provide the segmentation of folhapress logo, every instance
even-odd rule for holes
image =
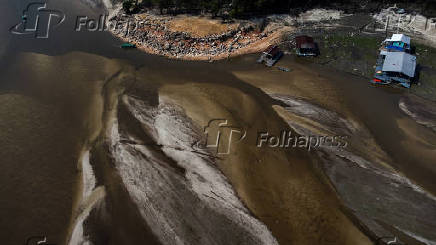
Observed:
[[[204,132],[207,138],[206,145],[204,145],[208,148],[212,148],[216,149],[216,155],[226,155],[230,154],[230,151],[232,144],[240,141],[244,139],[246,135],[246,131],[241,128],[235,127],[228,124],[228,120],[224,119],[215,119],[210,121],[207,127],[205,127]]]
[[[348,147],[348,135],[340,136],[331,136],[314,135],[308,136],[296,134],[293,130],[287,129],[280,131],[280,134],[273,134],[266,131],[258,132],[257,135],[257,141],[255,146],[259,148],[277,148],[288,149],[295,148],[306,149],[309,151],[319,149],[327,149],[340,151]],[[231,148],[237,143],[245,139],[247,135],[247,133],[244,129],[230,125],[227,119],[212,119],[204,129],[204,131],[206,138],[206,142],[202,141],[196,143],[192,146],[200,149],[211,148],[215,150],[216,155],[226,155],[230,154]]]
[[[61,11],[48,9],[46,2],[34,2],[29,4],[28,4],[26,8],[22,11],[21,22],[13,26],[10,30],[11,34],[24,35],[29,35],[33,34],[37,38],[48,38],[49,36],[50,29],[56,27],[60,25],[64,22],[65,18],[65,14]]]

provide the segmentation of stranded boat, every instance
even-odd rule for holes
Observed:
[[[398,83],[407,88],[410,88],[410,85],[415,76],[416,64],[416,57],[408,53],[402,52],[382,52],[377,60],[376,67],[376,71],[373,80],[370,82],[377,84],[381,84]]]
[[[410,88],[411,83],[415,77],[416,67],[416,56],[410,54],[411,50],[410,37],[403,34],[393,34],[391,38],[384,40],[380,49],[380,53],[376,63],[376,69],[374,79],[370,82],[380,84],[398,83],[407,88]]]
[[[136,45],[135,44],[127,43],[122,43],[120,47],[125,49],[129,49],[136,48]]]
[[[312,37],[302,35],[304,36],[299,36],[295,37],[296,47],[296,54],[299,56],[318,56],[319,54],[319,50],[317,45],[314,41]]]
[[[265,63],[266,66],[270,67],[274,65],[283,55],[283,53],[279,48],[278,46],[271,45],[263,52],[261,56],[257,61],[259,63]]]

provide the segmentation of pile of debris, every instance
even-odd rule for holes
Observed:
[[[383,26],[385,30],[392,31],[399,31],[411,33],[415,35],[421,35],[428,40],[435,42],[436,38],[436,18],[428,18],[419,14],[413,13],[409,13],[403,9],[398,9],[396,6],[381,10],[380,12],[373,15],[373,17],[379,24]]]

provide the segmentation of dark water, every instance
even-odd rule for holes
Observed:
[[[98,33],[74,32],[75,15],[97,15],[78,1],[50,1],[47,7],[65,12],[66,20],[62,25],[52,30],[48,39],[38,39],[28,35],[19,36],[10,34],[9,28],[20,22],[22,9],[31,1],[0,1],[1,20],[0,25],[0,112],[0,143],[2,147],[0,154],[0,238],[3,244],[23,244],[28,237],[46,235],[51,243],[63,244],[71,218],[75,183],[77,179],[77,166],[78,154],[85,138],[87,125],[81,121],[95,82],[105,78],[102,71],[105,63],[100,59],[87,56],[70,56],[64,59],[60,57],[74,51],[115,56],[122,56],[121,51],[114,47],[120,43],[107,33]]]
[[[177,61],[146,54],[136,50],[123,50],[118,47],[121,41],[104,32],[74,32],[77,15],[88,16],[98,19],[100,10],[93,10],[79,1],[53,0],[48,3],[49,8],[65,12],[66,18],[64,23],[51,31],[48,39],[37,39],[30,36],[17,36],[10,33],[9,28],[21,21],[21,11],[30,1],[0,1],[1,20],[0,25],[0,124],[1,128],[0,141],[2,148],[0,155],[0,241],[4,244],[22,244],[29,236],[40,235],[47,235],[51,241],[59,244],[63,242],[70,220],[74,191],[73,187],[77,176],[76,164],[77,156],[86,137],[84,120],[86,107],[95,82],[106,78],[111,74],[104,69],[116,69],[112,62],[144,69],[152,80],[154,73],[166,75],[167,80],[162,82],[176,82],[191,81],[224,84],[237,87],[245,92],[261,98],[266,98],[261,91],[239,80],[230,73],[231,69],[246,70],[253,69],[254,55],[236,58],[231,61],[222,61],[214,63]],[[434,180],[436,168],[427,158],[421,158],[419,152],[406,151],[403,142],[408,137],[396,125],[396,119],[404,117],[398,108],[399,93],[371,87],[362,79],[347,74],[335,73],[315,65],[314,69],[330,78],[331,82],[341,90],[344,99],[371,131],[378,142],[394,160],[393,165],[422,185],[436,194],[436,184]],[[426,133],[432,133],[421,128]]]

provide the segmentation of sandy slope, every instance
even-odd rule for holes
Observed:
[[[318,164],[323,170],[346,206],[352,215],[358,219],[368,234],[374,237],[396,236],[408,244],[435,244],[435,238],[433,230],[436,226],[434,222],[436,215],[436,199],[432,193],[425,190],[393,169],[390,165],[392,161],[375,139],[363,122],[359,121],[357,115],[358,111],[351,111],[343,101],[335,87],[331,86],[326,79],[328,75],[321,75],[304,66],[287,61],[280,64],[291,66],[293,70],[289,73],[269,71],[266,75],[259,75],[263,72],[234,72],[238,77],[249,83],[259,87],[272,97],[284,104],[273,105],[278,114],[294,129],[300,134],[309,135],[347,135],[348,147],[344,149],[323,148],[316,152],[323,160]],[[407,136],[403,139],[404,150],[414,154],[419,154],[429,164],[420,167],[434,172],[432,163],[434,158],[434,133],[423,129],[408,118],[402,118],[397,120],[398,125]],[[401,100],[400,105],[410,115],[424,125],[432,128],[434,116],[431,112],[430,104],[425,112],[421,108],[426,108],[411,98]]]
[[[182,105],[188,115],[201,125],[211,118],[226,118],[234,126],[242,127],[247,130],[247,138],[242,142],[231,148],[231,154],[223,157],[219,166],[229,179],[241,198],[254,214],[267,224],[281,244],[369,244],[367,238],[358,230],[354,226],[340,210],[340,205],[333,191],[320,179],[315,170],[311,166],[313,159],[303,151],[290,149],[256,148],[256,137],[258,131],[266,130],[278,134],[281,129],[288,128],[271,109],[266,108],[250,96],[237,90],[223,86],[215,86],[195,84],[187,84],[182,86],[166,86],[161,89],[166,99],[170,98],[173,103]],[[205,105],[208,110],[202,110],[198,105]]]

